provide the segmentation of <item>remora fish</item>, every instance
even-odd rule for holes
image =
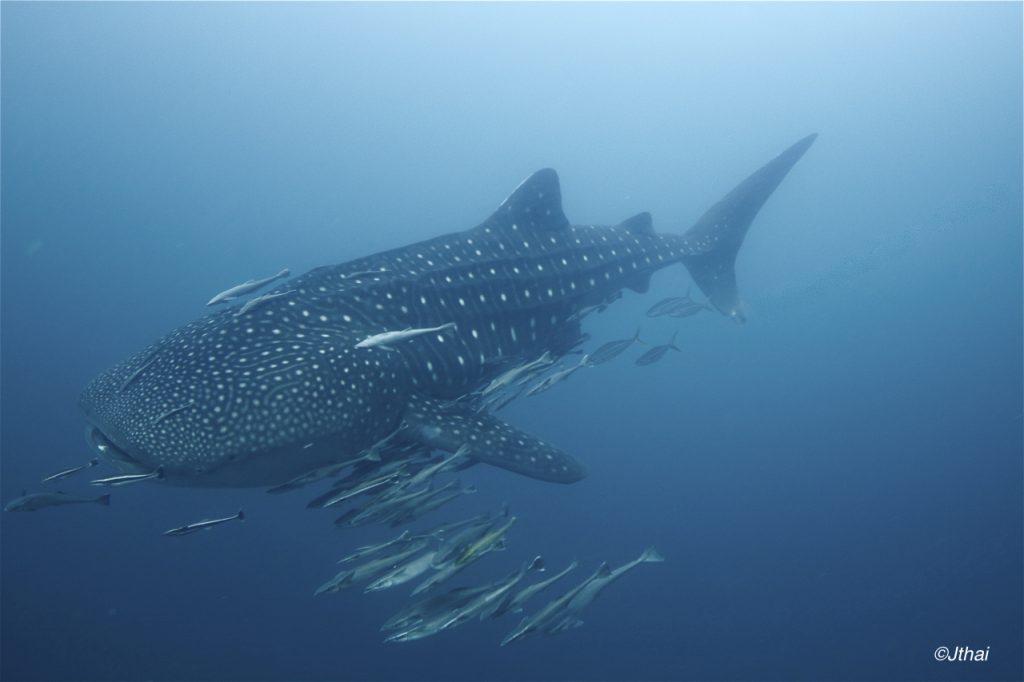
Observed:
[[[518,517],[512,516],[503,524],[489,531],[470,545],[454,559],[454,563],[458,565],[463,565],[475,560],[481,556],[492,551],[501,546],[509,529],[516,523]]]
[[[286,277],[291,273],[287,268],[276,274],[266,278],[257,280],[248,280],[243,283],[230,288],[215,295],[206,305],[209,306],[230,301],[253,292],[276,280]]]
[[[509,612],[517,612],[522,610],[525,603],[534,596],[562,578],[578,566],[578,562],[574,559],[569,566],[561,572],[542,581],[527,586],[503,603],[493,612],[488,615],[491,617],[497,617]]]
[[[365,592],[377,591],[394,587],[405,583],[417,577],[431,568],[431,563],[436,552],[430,551],[401,564],[395,570],[380,577],[365,588]]]
[[[458,326],[453,322],[449,322],[435,327],[423,328],[409,328],[399,331],[389,331],[369,336],[356,344],[354,348],[359,348],[388,347],[394,344],[431,333],[438,332],[455,330]]]
[[[435,475],[443,470],[454,461],[463,457],[469,452],[468,446],[461,446],[454,453],[434,464],[425,467],[408,479],[403,485],[407,488],[414,487],[428,481]]]
[[[669,350],[675,350],[681,352],[681,349],[675,345],[676,333],[672,337],[669,343],[651,348],[639,357],[635,362],[636,365],[643,366],[652,364],[662,359]]]
[[[614,570],[608,569],[607,564],[602,565],[604,570],[599,570],[597,576],[593,579],[568,602],[567,608],[577,613],[587,607],[595,600],[602,590],[626,573],[642,563],[655,562],[663,562],[664,558],[657,551],[654,547],[647,547],[638,558]],[[575,623],[565,623],[570,626]]]
[[[130,474],[120,475],[98,479],[90,481],[91,485],[110,487],[117,487],[152,480],[162,479],[164,475],[163,467],[158,467],[157,469],[148,473],[140,474]]]
[[[540,357],[532,361],[511,369],[496,378],[481,391],[481,395],[485,396],[499,389],[512,384],[518,380],[550,366],[556,361],[549,351],[545,351]]]
[[[490,589],[489,585],[484,586],[456,588],[443,595],[426,598],[415,603],[387,621],[381,630],[399,630],[386,638],[384,642],[409,641],[423,638],[438,633],[450,618],[452,612],[471,602],[476,597]]]
[[[524,618],[516,628],[502,640],[501,646],[505,646],[510,643],[535,632],[542,631],[549,626],[560,622],[565,613],[565,609],[570,601],[593,580],[597,578],[601,570],[597,572],[569,591],[553,600],[533,615]]]
[[[309,471],[283,484],[268,489],[267,493],[277,494],[301,488],[310,483],[331,477],[348,467],[364,461],[381,462],[378,451],[372,450],[365,455],[350,461],[341,462]]]
[[[577,364],[564,370],[560,370],[550,375],[528,390],[525,395],[529,396],[536,395],[549,389],[555,385],[567,379],[573,374],[581,368],[590,366],[589,359],[589,355],[583,355]]]
[[[337,562],[339,564],[346,563],[375,554],[387,548],[397,544],[405,543],[413,539],[418,539],[419,536],[410,536],[410,532],[406,530],[396,537],[388,541],[374,545],[368,545],[359,547],[351,554],[343,558]]]
[[[285,291],[265,294],[248,301],[235,312],[235,316],[242,316],[254,308],[277,298],[283,297],[293,293],[290,289]]]
[[[453,492],[445,492],[443,488],[433,492],[430,496],[417,501],[414,505],[402,510],[389,520],[392,526],[395,526],[410,522],[466,494],[475,494],[478,490],[473,486],[457,487]]]
[[[543,560],[539,555],[529,564],[524,564],[520,569],[497,581],[466,592],[454,591],[448,595],[458,594],[461,598],[448,600],[446,609],[438,608],[431,614],[432,618],[414,624],[402,633],[388,638],[386,641],[408,641],[436,634],[441,631],[455,627],[475,616],[484,614],[492,610],[523,577],[528,570],[543,570]]]
[[[427,544],[425,540],[416,540],[411,542],[403,549],[394,554],[379,558],[354,568],[340,571],[336,576],[319,587],[314,594],[318,595],[325,592],[335,592],[365,581],[372,580],[386,572],[391,571],[398,565],[408,558],[424,549]]]
[[[575,312],[600,304],[627,288],[644,291],[656,270],[681,263],[719,312],[740,322],[744,319],[733,264],[748,227],[765,201],[815,140],[813,134],[790,147],[742,182],[683,234],[655,233],[648,213],[613,226],[571,225],[563,212],[557,174],[548,168],[529,177],[478,227],[336,265],[317,268],[289,282],[292,295],[262,303],[259,315],[237,316],[223,309],[184,326],[95,378],[80,396],[93,446],[122,471],[138,473],[164,466],[167,483],[190,486],[275,486],[310,470],[353,457],[398,428],[402,442],[452,452],[467,444],[474,459],[547,482],[572,483],[585,476],[585,467],[567,453],[487,413],[450,405],[451,399],[481,390],[502,372],[488,359],[500,357],[526,362],[548,351],[557,358],[570,350],[582,334]],[[454,333],[428,333],[390,353],[372,353],[354,346],[382,329],[435,328],[447,324],[458,325]],[[154,426],[154,405],[190,403],[192,407]],[[385,277],[349,278],[346,273],[387,269]],[[302,449],[315,439],[326,447]]]
[[[82,471],[93,467],[99,464],[99,458],[94,458],[87,463],[79,466],[59,471],[46,477],[41,480],[41,483],[45,483],[63,479]]]
[[[49,507],[77,504],[98,504],[109,507],[111,495],[107,494],[94,498],[85,498],[72,496],[58,491],[59,492],[25,494],[6,504],[3,511],[14,512],[30,512]]]
[[[397,473],[392,473],[358,484],[348,490],[337,491],[319,506],[325,508],[330,507],[352,498],[366,493],[391,483],[397,479]]]
[[[448,613],[453,608],[460,604],[466,603],[476,595],[486,590],[487,586],[465,587],[456,588],[442,595],[434,595],[423,598],[408,605],[388,619],[381,627],[381,631],[409,628],[432,617]]]
[[[243,511],[239,510],[238,514],[227,517],[215,519],[204,520],[168,530],[162,534],[166,536],[179,536],[189,534],[203,530],[206,530],[221,524],[232,521],[243,521],[245,517]]]

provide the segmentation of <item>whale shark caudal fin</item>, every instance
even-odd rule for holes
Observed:
[[[480,461],[536,479],[560,483],[574,483],[586,475],[585,467],[578,461],[562,451],[489,415],[475,413],[468,407],[422,397],[414,397],[405,410],[399,438],[453,453],[463,446],[467,455]]]
[[[750,225],[767,199],[816,139],[817,134],[812,134],[798,141],[743,181],[704,214],[683,236],[688,244],[708,247],[703,253],[684,257],[683,261],[694,280],[712,303],[721,313],[741,322],[745,321],[743,307],[739,297],[734,268],[736,256]]]

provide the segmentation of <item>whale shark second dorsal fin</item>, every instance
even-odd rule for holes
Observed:
[[[560,186],[557,174],[553,169],[542,169],[527,177],[502,203],[483,226],[495,229],[527,232],[559,230],[567,228],[569,223],[562,209]]]
[[[634,234],[645,234],[650,235],[654,234],[653,222],[651,214],[647,212],[643,212],[626,219],[622,221],[617,227],[628,231]]]

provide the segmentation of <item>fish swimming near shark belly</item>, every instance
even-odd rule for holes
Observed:
[[[585,476],[585,467],[572,456],[482,411],[476,412],[455,399],[481,390],[513,362],[525,363],[546,353],[561,357],[580,342],[580,311],[613,300],[626,287],[643,293],[656,270],[681,262],[717,311],[743,322],[733,263],[746,232],[759,209],[815,139],[814,135],[799,141],[741,183],[684,234],[656,233],[646,212],[613,226],[571,225],[563,213],[557,174],[546,168],[528,177],[480,226],[341,264],[317,268],[280,286],[244,316],[226,308],[181,327],[94,379],[79,400],[88,420],[87,439],[101,456],[129,474],[162,469],[166,483],[193,486],[277,486],[317,468],[354,458],[397,430],[396,442],[455,452],[463,446],[468,457],[542,480],[569,484]],[[382,331],[433,328],[445,329],[408,339],[387,349],[356,345]]]

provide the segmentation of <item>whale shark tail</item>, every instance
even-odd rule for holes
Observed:
[[[738,291],[735,274],[735,259],[750,225],[768,198],[816,139],[817,134],[812,134],[798,141],[744,180],[703,215],[683,236],[687,244],[697,249],[697,254],[685,256],[682,260],[694,280],[718,311],[740,322],[746,321]]]

